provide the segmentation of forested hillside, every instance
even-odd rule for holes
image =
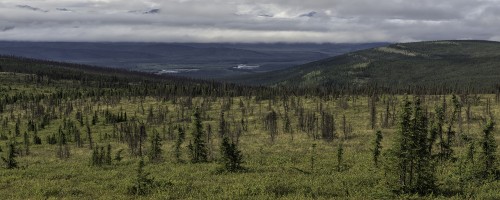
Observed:
[[[410,87],[429,88],[444,87],[467,91],[479,90],[491,92],[500,82],[500,43],[485,41],[436,41],[430,42],[403,43],[354,52],[279,71],[235,78],[234,82],[259,85],[259,84],[292,86],[313,88],[318,86],[327,88],[334,87],[359,87],[374,86],[390,88],[394,90],[398,88],[402,89]]]

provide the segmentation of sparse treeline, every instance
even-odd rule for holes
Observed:
[[[0,90],[0,145],[5,168],[12,169],[25,165],[18,158],[27,158],[40,151],[40,146],[48,146],[59,162],[65,163],[78,153],[88,155],[87,165],[96,168],[114,168],[123,163],[122,159],[139,160],[136,177],[128,190],[128,194],[145,195],[153,191],[155,187],[166,187],[152,178],[156,175],[148,173],[146,165],[159,165],[169,162],[179,165],[203,165],[207,163],[219,163],[222,172],[247,172],[246,161],[259,157],[259,166],[275,165],[289,162],[275,157],[266,158],[263,149],[286,144],[295,145],[299,142],[312,142],[312,154],[307,167],[294,165],[292,169],[307,174],[330,176],[350,173],[355,164],[348,155],[367,149],[374,166],[365,165],[367,173],[383,172],[376,181],[384,182],[395,194],[439,194],[440,188],[439,169],[457,165],[462,170],[458,174],[461,183],[469,180],[479,182],[499,179],[498,165],[494,127],[495,113],[491,107],[499,105],[500,100],[492,101],[493,95],[479,95],[468,93],[457,95],[397,95],[386,90],[337,88],[329,90],[318,88],[308,92],[293,88],[283,88],[251,87],[183,79],[166,79],[159,76],[95,68],[87,72],[84,66],[75,65],[51,69],[47,66],[62,65],[52,62],[38,62],[31,60],[16,61],[10,57],[3,57],[1,70],[22,73],[26,75],[12,75],[12,83],[44,88],[42,92],[34,89],[28,92],[9,85],[1,85]],[[266,140],[257,140],[262,146],[258,153],[248,154],[248,137],[257,137],[261,132]],[[332,154],[333,165],[325,166],[324,154]],[[441,88],[435,88],[427,93],[449,91]],[[366,143],[374,145],[368,148],[357,147]],[[297,162],[298,156],[293,155],[290,162]],[[372,137],[365,137],[366,132],[374,133]],[[425,88],[413,94],[425,93]],[[375,138],[372,144],[365,138]],[[333,172],[323,168],[332,168]]]

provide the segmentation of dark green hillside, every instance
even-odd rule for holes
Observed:
[[[437,85],[441,86],[474,89],[482,89],[491,88],[500,82],[500,43],[485,41],[435,41],[433,42],[425,42],[394,44],[389,46],[370,49],[347,54],[306,64],[293,68],[274,72],[243,77],[238,79],[241,83],[297,86],[303,87],[320,86],[364,87],[376,85],[381,87],[402,88],[410,86],[428,87]]]

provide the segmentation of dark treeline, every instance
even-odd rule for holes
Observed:
[[[180,77],[161,75],[115,68],[108,68],[84,65],[9,56],[0,56],[0,71],[29,74],[24,81],[28,83],[51,85],[53,81],[62,80],[71,80],[75,84],[68,84],[66,88],[61,88],[57,95],[72,98],[93,97],[107,95],[130,96],[160,96],[166,98],[173,96],[213,96],[217,97],[228,96],[255,96],[261,99],[267,99],[286,96],[317,96],[327,98],[349,95],[397,94],[437,95],[444,94],[500,93],[500,85],[493,85],[489,87],[480,87],[473,85],[465,87],[458,83],[454,85],[375,85],[377,84],[361,86],[347,85],[333,82],[316,87],[284,86],[267,87],[263,86],[249,86],[205,80],[198,80]],[[76,92],[75,85],[86,88],[86,92]]]

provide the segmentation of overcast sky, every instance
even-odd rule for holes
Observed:
[[[338,42],[399,42],[450,39],[465,39],[500,40],[500,0],[0,0],[0,40],[59,41],[136,41],[159,42]]]

